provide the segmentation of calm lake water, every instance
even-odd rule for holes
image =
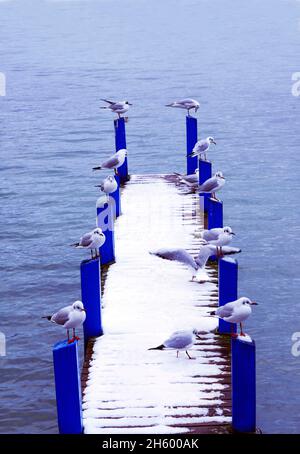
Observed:
[[[244,249],[239,258],[239,292],[257,300],[260,304],[247,324],[247,331],[255,338],[257,345],[257,395],[258,425],[265,432],[300,433],[300,359],[291,355],[291,335],[300,330],[299,307],[299,258],[297,238],[299,234],[299,121],[300,99],[291,95],[292,74],[300,70],[300,3],[295,0],[165,0],[0,1],[0,71],[7,75],[7,96],[0,97],[1,243],[0,329],[7,338],[7,357],[0,357],[1,379],[0,431],[12,433],[57,433],[52,366],[52,346],[60,337],[60,330],[42,320],[42,316],[80,297],[79,262],[86,255],[67,247],[94,224],[98,177],[92,174],[91,168],[114,150],[112,113],[99,110],[100,98],[129,99],[133,104],[127,129],[130,173],[184,171],[185,125],[184,112],[165,109],[163,105],[177,98],[190,96],[200,100],[199,127],[201,138],[212,134],[219,144],[209,153],[216,170],[222,170],[228,179],[223,193],[225,220],[238,233],[235,243]]]

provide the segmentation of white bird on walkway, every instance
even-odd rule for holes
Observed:
[[[173,349],[177,351],[177,358],[178,358],[180,350],[184,350],[189,359],[195,359],[190,356],[187,350],[194,345],[195,341],[200,338],[197,335],[197,330],[182,330],[174,332],[173,334],[160,345],[156,347],[148,349],[151,350],[160,350]]]
[[[209,136],[206,139],[197,141],[193,149],[191,154],[189,156],[193,157],[197,157],[200,159],[203,154],[205,160],[207,160],[207,156],[206,153],[209,149],[211,144],[215,144],[216,145],[214,138]]]
[[[194,109],[195,113],[196,113],[200,106],[200,103],[196,100],[191,98],[188,98],[173,102],[165,106],[167,107],[171,107],[185,109],[188,111],[188,116],[190,116],[190,110],[193,109]]]
[[[199,169],[197,168],[193,174],[185,174],[185,175],[174,172],[174,174],[178,179],[178,183],[180,184],[182,183],[187,185],[188,186],[192,186],[196,185],[197,187],[199,180]]]
[[[85,234],[81,237],[79,242],[71,244],[71,246],[78,248],[90,249],[91,251],[91,255],[92,259],[95,258],[99,257],[99,249],[105,242],[106,237],[105,236],[100,227],[98,227],[93,230]],[[95,252],[95,257],[94,255]]]
[[[205,271],[206,264],[209,257],[215,254],[216,247],[210,246],[204,239],[200,246],[198,256],[194,258],[192,255],[185,250],[180,248],[163,248],[150,252],[150,254],[155,255],[161,258],[166,260],[175,261],[185,264],[188,268],[192,269],[193,275],[191,280],[201,283],[207,282],[209,278]]]
[[[204,238],[209,244],[214,245],[215,245],[217,249],[217,253],[218,257],[223,255],[222,250],[222,246],[226,246],[230,244],[232,240],[232,238],[235,234],[230,227],[225,227],[223,228],[217,228],[209,230],[204,231],[202,234],[202,238]],[[210,237],[213,239],[208,240],[208,237]]]
[[[67,306],[61,309],[57,312],[52,315],[42,317],[54,323],[63,326],[66,330],[67,328],[68,343],[71,343],[75,341],[81,339],[76,336],[75,330],[81,326],[84,322],[86,318],[86,313],[82,301],[76,301],[71,305]],[[73,331],[73,336],[70,340],[69,331],[71,328]]]
[[[114,176],[109,176],[104,179],[104,180],[100,185],[96,185],[95,187],[99,187],[103,193],[110,194],[114,192],[118,189],[118,184]]]
[[[259,304],[255,302],[246,297],[242,297],[234,301],[218,307],[216,311],[211,312],[210,315],[215,315],[227,322],[234,324],[235,323],[240,323],[240,335],[245,337],[242,327],[242,323],[251,315],[252,311],[251,306]],[[236,336],[234,333],[232,336]]]
[[[207,180],[202,184],[198,186],[199,192],[204,193],[211,193],[212,197],[213,198],[218,201],[215,194],[218,191],[224,186],[225,182],[225,178],[220,170],[215,175]]]
[[[125,159],[127,155],[127,150],[125,149],[121,149],[112,155],[109,159],[105,161],[99,166],[93,168],[93,170],[110,169],[114,169],[115,173],[118,174],[117,169],[123,165],[125,161]]]
[[[127,101],[120,101],[116,102],[107,100],[105,99],[100,99],[103,101],[107,103],[109,105],[107,106],[101,106],[101,109],[108,109],[115,113],[117,113],[119,118],[121,118],[121,115],[129,110],[129,106],[132,106],[132,104]]]

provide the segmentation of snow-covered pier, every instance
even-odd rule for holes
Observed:
[[[171,176],[133,176],[122,190],[122,214],[115,223],[115,244],[116,262],[107,268],[102,297],[102,318],[105,335],[89,341],[87,354],[82,374],[83,396],[83,421],[85,433],[205,433],[230,431],[231,417],[231,403],[229,341],[213,333],[219,323],[216,318],[208,317],[209,312],[218,304],[218,275],[216,267],[211,264],[206,268],[211,282],[203,283],[191,282],[192,273],[187,267],[177,262],[170,262],[149,254],[151,250],[162,247],[181,247],[196,256],[199,249],[199,235],[204,226],[204,219],[199,206],[199,197],[174,184]],[[183,351],[177,359],[175,351],[148,351],[151,346],[159,345],[172,331],[193,327],[197,329],[201,338],[189,353],[196,359],[190,361]]]
[[[124,117],[114,121],[117,154],[104,163],[105,168],[118,164],[118,191],[100,197],[97,202],[97,222],[106,239],[100,248],[100,257],[81,262],[82,301],[86,310],[86,318],[84,323],[85,355],[80,381],[77,343],[59,342],[53,349],[59,432],[63,433],[110,434],[193,434],[243,432],[256,432],[255,398],[255,342],[248,336],[230,338],[231,330],[236,332],[236,325],[210,315],[214,308],[238,299],[238,264],[234,258],[221,258],[207,263],[194,280],[192,270],[186,264],[171,260],[164,260],[151,252],[164,248],[184,250],[190,254],[192,263],[200,251],[201,231],[205,228],[223,227],[223,203],[209,195],[203,183],[211,184],[212,167],[211,162],[189,156],[197,139],[197,119],[187,115],[186,119],[187,143],[187,168],[189,173],[194,173],[198,165],[199,175],[195,185],[202,193],[193,192],[189,185],[179,185],[176,175],[132,175],[129,179],[127,157],[126,142]],[[196,330],[199,338],[189,351],[191,358],[183,352],[177,358],[175,350],[148,350],[162,344],[169,335],[177,330]]]

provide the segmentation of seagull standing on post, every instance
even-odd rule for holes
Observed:
[[[214,138],[209,136],[206,139],[197,141],[193,149],[191,154],[188,156],[195,157],[197,156],[200,159],[203,154],[203,156],[205,161],[207,160],[207,156],[206,153],[209,149],[210,145],[212,144],[216,145]]]
[[[127,150],[125,149],[121,149],[112,155],[109,159],[105,161],[99,166],[93,168],[93,170],[110,169],[114,169],[116,175],[118,173],[117,169],[123,165],[125,161],[125,159],[127,155]]]
[[[71,246],[78,248],[90,249],[91,251],[91,255],[92,259],[95,258],[99,257],[99,249],[105,242],[106,238],[100,227],[97,227],[92,231],[85,234],[81,237],[79,242],[71,244]]]
[[[107,103],[109,105],[105,106],[101,106],[101,109],[108,109],[115,113],[117,113],[119,118],[121,118],[121,114],[125,113],[129,110],[129,106],[132,106],[132,104],[127,101],[120,101],[116,102],[107,100],[105,99],[100,99],[103,101]]]
[[[100,185],[96,185],[95,187],[99,187],[103,193],[104,192],[106,194],[110,194],[114,192],[118,189],[118,184],[114,176],[108,176]]]
[[[234,324],[239,322],[240,326],[240,335],[245,337],[242,327],[242,323],[251,315],[252,311],[251,306],[254,305],[258,305],[258,303],[252,301],[248,298],[242,297],[234,301],[218,307],[215,311],[211,312],[210,315],[215,315],[227,322]],[[236,334],[232,333],[232,337],[236,337]]]
[[[71,305],[67,306],[61,309],[57,312],[52,315],[46,316],[41,318],[45,318],[53,323],[60,325],[67,329],[68,343],[72,343],[76,340],[80,340],[80,338],[76,336],[75,330],[83,324],[86,318],[86,313],[82,301],[76,301]],[[69,331],[71,328],[73,331],[73,336],[70,340]]]
[[[177,108],[186,109],[188,113],[188,116],[190,116],[190,110],[193,109],[194,109],[195,113],[196,113],[200,106],[200,103],[196,100],[191,98],[187,98],[177,101],[176,101],[166,105],[166,107],[172,107]]]
[[[225,227],[223,228],[219,228],[220,231],[216,238],[209,240],[208,241],[209,244],[216,246],[217,256],[221,257],[224,255],[222,251],[222,246],[226,246],[230,244],[232,240],[232,238],[235,234],[230,227]],[[203,233],[204,236],[208,236],[208,234]],[[212,230],[217,231],[217,227],[216,229],[212,229]],[[205,231],[208,232],[210,231]]]
[[[198,186],[199,192],[206,193],[211,193],[212,197],[213,198],[218,201],[220,200],[215,197],[217,196],[214,194],[218,191],[224,186],[225,182],[225,178],[220,170],[215,175],[207,180],[202,184]]]

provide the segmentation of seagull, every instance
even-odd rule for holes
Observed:
[[[57,312],[52,315],[46,316],[41,318],[45,318],[53,323],[60,325],[67,329],[68,343],[72,343],[76,340],[80,340],[81,339],[75,335],[75,329],[81,326],[84,322],[86,318],[86,313],[82,301],[76,301],[71,305],[67,306],[61,309]],[[69,331],[71,328],[73,331],[73,336],[70,340]]]
[[[242,323],[251,315],[252,311],[251,306],[259,304],[255,302],[246,297],[242,297],[234,301],[218,307],[216,311],[211,312],[210,315],[215,315],[227,322],[234,324],[235,323],[240,323],[240,335],[245,337],[242,327]],[[232,336],[234,337],[238,336],[232,332]]]
[[[225,178],[220,170],[215,175],[207,180],[202,184],[199,187],[199,192],[206,193],[211,193],[213,198],[218,201],[220,200],[216,198],[216,197],[215,193],[221,189],[224,186],[225,182]]]
[[[184,175],[174,172],[174,176],[175,174],[178,179],[178,183],[180,184],[181,183],[188,185],[188,186],[193,185],[198,185],[199,179],[199,169],[197,168],[193,174],[188,174]]]
[[[114,169],[116,175],[118,173],[117,169],[123,165],[125,161],[125,159],[127,155],[127,150],[125,149],[121,149],[115,153],[107,160],[102,163],[101,166],[94,167],[93,170],[110,169]]]
[[[195,114],[196,113],[200,106],[200,104],[199,102],[195,100],[190,98],[185,98],[187,99],[184,99],[170,103],[171,104],[166,105],[166,107],[172,107],[186,109],[188,112],[188,116],[190,116],[190,110],[193,109],[195,110]]]
[[[225,246],[229,244],[232,240],[232,238],[235,234],[230,227],[226,227],[222,228],[217,228],[209,230],[205,230],[202,235],[204,235],[201,237],[207,240],[209,244],[214,245],[216,246],[217,250],[217,256],[223,256],[222,250],[222,246]],[[211,237],[215,236],[215,238],[208,240],[209,235]]]
[[[180,350],[184,350],[189,359],[195,359],[190,356],[187,350],[194,345],[195,341],[200,338],[197,335],[197,330],[182,330],[174,332],[173,334],[160,345],[156,347],[147,350],[156,350],[175,349],[177,352],[177,358],[178,358]]]
[[[193,149],[191,154],[188,156],[194,157],[198,157],[200,160],[202,155],[203,155],[205,162],[207,159],[206,153],[209,149],[211,144],[215,144],[216,145],[214,138],[210,136],[203,140],[199,140],[198,143],[197,141]]]
[[[107,194],[110,194],[114,192],[118,189],[118,184],[114,176],[108,176],[100,185],[96,185],[95,187],[99,187],[101,190],[102,191]]]
[[[77,248],[81,248],[90,249],[91,251],[91,255],[92,259],[95,258],[99,257],[99,249],[105,242],[106,237],[105,236],[100,227],[98,227],[93,230],[85,234],[81,237],[79,242],[71,244],[71,246],[73,246]],[[94,257],[94,253],[95,251],[95,255]]]
[[[150,252],[151,255],[155,255],[163,259],[174,261],[177,261],[184,264],[193,271],[192,281],[195,281],[201,283],[207,282],[209,279],[205,271],[205,267],[209,257],[215,254],[216,248],[214,245],[210,245],[204,240],[203,240],[199,250],[198,256],[195,258],[189,253],[185,250],[180,248],[162,248],[155,251]]]
[[[113,112],[117,113],[119,118],[121,118],[121,115],[129,110],[129,106],[132,106],[132,104],[127,101],[120,101],[116,102],[107,100],[105,99],[100,99],[103,101],[107,103],[109,105],[105,106],[101,106],[101,109],[109,109]]]

